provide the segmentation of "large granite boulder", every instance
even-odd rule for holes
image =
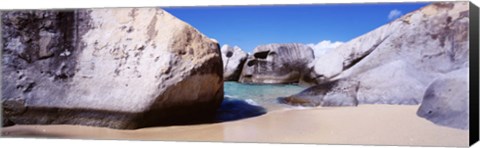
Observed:
[[[417,112],[418,116],[425,118],[437,124],[461,129],[469,129],[469,71],[468,67],[463,69],[457,70],[449,73],[435,80],[427,89],[424,95],[423,100],[420,107]]]
[[[314,81],[308,81],[315,85],[340,80],[360,81],[356,95],[357,103],[380,104],[418,104],[422,101],[423,95],[430,83],[443,74],[462,68],[468,67],[469,41],[468,31],[469,25],[469,7],[468,2],[440,2],[432,4],[413,12],[339,46],[338,48],[331,50],[317,59],[310,74]]]
[[[314,57],[313,51],[311,47],[302,44],[293,43],[289,44],[272,44],[262,45],[255,48],[252,56],[248,56],[246,63],[244,64],[242,72],[239,81],[243,83],[258,83],[269,84],[292,83],[297,83],[303,75],[307,74],[308,70],[308,64],[313,61]]]
[[[76,124],[126,129],[160,125],[188,123],[213,116],[223,99],[223,73],[221,55],[218,43],[208,38],[192,27],[161,9],[155,8],[116,8],[114,9],[92,9],[57,11],[11,11],[2,13],[3,54],[2,59],[2,101],[5,118],[16,124]]]
[[[221,47],[223,66],[224,76],[224,80],[227,81],[238,81],[239,78],[244,64],[247,58],[248,54],[243,51],[242,49],[237,46],[234,46],[224,45]]]

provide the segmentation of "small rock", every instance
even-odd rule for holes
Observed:
[[[247,58],[248,54],[243,51],[240,47],[236,46],[232,47],[228,45],[223,45],[221,48],[223,65],[224,69],[224,80],[227,81],[238,81],[239,78],[244,64]]]

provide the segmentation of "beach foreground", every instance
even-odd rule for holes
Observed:
[[[327,144],[351,144],[374,145],[404,145],[427,146],[468,146],[469,134],[467,130],[460,130],[437,125],[415,115],[419,105],[361,105],[357,107],[340,107],[275,110],[261,116],[229,122],[181,126],[155,127],[132,130],[122,130],[94,127],[70,125],[18,125],[2,129],[2,136],[13,137],[38,137],[61,138],[104,139],[147,140],[186,141],[252,142],[273,143],[304,143]]]

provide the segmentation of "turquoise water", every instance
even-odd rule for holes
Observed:
[[[268,111],[280,107],[286,107],[286,105],[279,104],[277,101],[277,97],[284,97],[292,95],[300,92],[306,89],[305,87],[297,86],[299,85],[285,84],[272,85],[268,84],[246,84],[235,82],[224,82],[224,90],[226,98],[238,99],[243,100],[251,104],[260,106],[265,107]]]

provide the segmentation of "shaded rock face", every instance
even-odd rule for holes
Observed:
[[[89,9],[70,11],[11,11],[2,13],[2,36],[3,43],[2,70],[2,106],[4,117],[16,124],[77,124],[118,128],[133,128],[189,122],[195,118],[205,118],[213,116],[223,99],[223,75],[221,55],[218,43],[206,37],[190,26],[161,9],[151,8],[117,8],[113,9]]]
[[[247,58],[248,54],[243,51],[242,49],[237,46],[232,47],[232,46],[227,45],[223,45],[221,48],[223,65],[224,76],[224,80],[227,81],[238,81],[239,78],[244,64]]]
[[[240,77],[239,81],[243,83],[266,83],[270,84],[281,83],[294,83],[298,82],[301,77],[308,71],[308,64],[314,59],[313,50],[308,46],[301,44],[291,43],[293,44],[274,44],[262,45],[255,48],[252,56],[248,56],[247,60],[243,67],[242,73]]]
[[[437,124],[461,129],[469,129],[469,72],[467,67],[463,69],[457,70],[449,73],[444,76],[437,79],[428,87],[426,91],[421,105],[417,112],[417,115],[433,122]]]
[[[355,95],[358,103],[379,104],[419,104],[429,84],[438,77],[444,74],[461,68],[468,67],[469,39],[468,33],[469,21],[468,15],[469,11],[468,2],[434,3],[404,16],[392,22],[354,39],[336,48],[317,58],[310,74],[314,81],[308,81],[315,85],[326,83],[338,80],[346,80],[359,81],[358,90]]]
[[[329,82],[314,86],[307,89],[297,94],[287,97],[277,99],[281,103],[297,106],[308,106],[312,107],[317,106],[355,106],[359,103],[356,98],[356,94],[358,90],[358,85],[359,85],[358,81],[348,80],[338,80]]]
[[[2,123],[1,127],[5,127],[12,126],[15,124],[9,120],[5,118],[0,118],[2,119]]]

